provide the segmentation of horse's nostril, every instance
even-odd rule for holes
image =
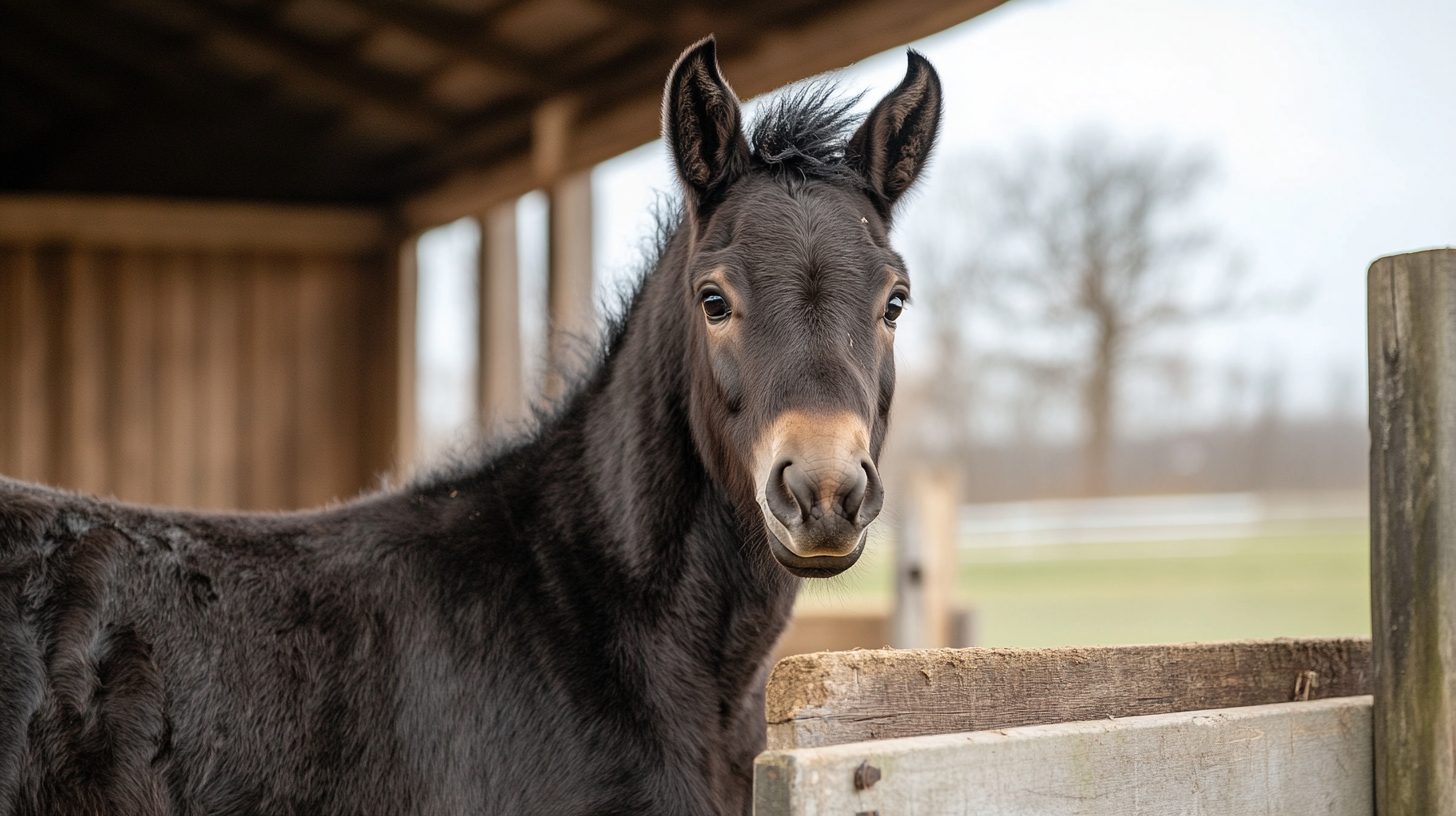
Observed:
[[[882,509],[884,498],[883,487],[874,463],[867,459],[861,461],[860,475],[862,480],[855,483],[863,485],[859,500],[852,510],[846,500],[846,514],[858,527],[867,525],[876,518]]]
[[[765,495],[769,508],[776,518],[787,527],[792,528],[800,524],[812,502],[806,500],[796,482],[803,477],[790,460],[780,460],[773,468],[765,488]]]
[[[784,479],[786,485],[796,500],[800,509],[801,517],[806,520],[811,517],[819,517],[822,513],[817,506],[816,497],[817,493],[816,486],[802,468],[789,464],[784,473]]]
[[[855,520],[858,513],[864,501],[869,483],[868,473],[862,467],[856,470],[854,477],[845,482],[841,487],[841,497],[840,501],[843,514],[846,519]]]

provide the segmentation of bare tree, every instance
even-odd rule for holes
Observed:
[[[1092,496],[1106,492],[1120,386],[1132,367],[1179,373],[1186,368],[1178,354],[1157,351],[1147,341],[1160,330],[1187,325],[1237,306],[1238,266],[1220,259],[1212,232],[1198,222],[1191,209],[1209,177],[1210,163],[1198,154],[1179,154],[1160,147],[1119,144],[1098,133],[1083,133],[1053,152],[1031,148],[1015,158],[984,163],[997,211],[988,215],[1000,226],[1003,256],[995,310],[1009,326],[1075,336],[1077,348],[1069,354],[1066,342],[1046,343],[1050,350],[1017,349],[1015,362],[1043,383],[1059,377],[1076,389],[1083,426],[1083,490]],[[1212,271],[1222,279],[1221,287],[1197,286],[1193,273]]]

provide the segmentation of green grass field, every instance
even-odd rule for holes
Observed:
[[[1025,548],[962,549],[956,601],[974,609],[977,646],[1043,646],[1195,641],[1252,638],[1369,635],[1368,528],[1361,522],[1273,527],[1257,537],[1187,541],[1055,545]],[[886,542],[879,542],[849,574],[829,582],[812,582],[800,600],[801,607],[823,610],[889,607],[894,553]]]

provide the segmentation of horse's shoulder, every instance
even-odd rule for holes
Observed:
[[[0,477],[0,554],[39,546],[49,537],[55,534],[61,515],[77,502],[78,497],[45,486]]]

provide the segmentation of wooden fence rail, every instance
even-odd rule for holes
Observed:
[[[1257,641],[1116,647],[1037,649],[864,650],[807,654],[786,658],[775,667],[767,686],[768,747],[772,750],[815,747],[867,740],[985,730],[1029,725],[1135,716],[1368,694],[1372,689],[1370,641],[1362,639]]]
[[[1328,816],[1369,816],[1372,812],[1370,701],[1368,696],[1302,702],[865,742],[762,754],[755,775],[755,816],[847,816],[851,814],[983,814],[987,816],[1130,816],[1137,814]]]

